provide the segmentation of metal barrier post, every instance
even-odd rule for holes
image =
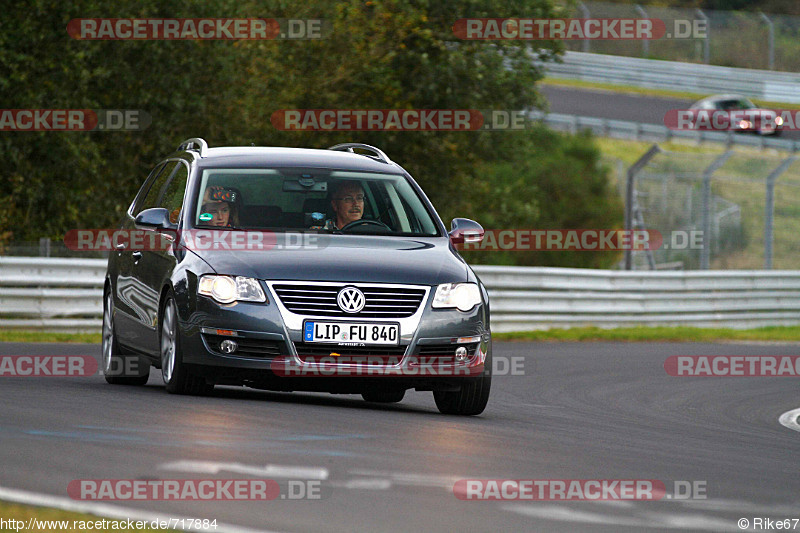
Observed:
[[[661,151],[660,147],[654,143],[649,150],[644,154],[628,169],[626,189],[625,216],[625,231],[631,231],[633,223],[633,208],[634,202],[635,180],[637,174],[653,157]],[[632,249],[625,249],[625,270],[632,270]]]
[[[51,249],[51,242],[50,238],[43,237],[39,239],[39,253],[40,257],[50,257]]]
[[[649,39],[642,39],[642,57],[647,58],[649,55]],[[636,11],[643,19],[647,19],[648,17],[647,13],[641,5],[637,4],[634,7]]]
[[[703,211],[703,247],[701,251],[701,263],[700,268],[703,270],[709,270],[711,243],[710,244],[711,235],[711,221],[710,212],[711,192],[710,183],[713,173],[722,166],[733,153],[732,151],[727,151],[720,156],[705,169],[703,173],[702,205]]]
[[[704,41],[704,63],[709,65],[710,61],[710,23],[709,19],[702,10],[696,9],[696,13],[698,17],[706,21],[706,35]]]
[[[773,243],[774,209],[774,191],[777,179],[796,160],[797,156],[790,156],[781,163],[776,169],[771,172],[767,178],[765,208],[764,259],[764,269],[772,269]]]
[[[774,24],[769,17],[762,12],[758,12],[761,18],[767,25],[768,29],[768,65],[769,70],[774,70],[775,56],[775,47]]]
[[[583,2],[579,1],[578,0],[577,4],[582,14],[582,18],[586,19],[590,18],[591,14],[589,10]],[[584,38],[582,45],[582,52],[590,52],[590,42],[588,38]]]

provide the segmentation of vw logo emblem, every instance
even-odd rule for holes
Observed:
[[[364,307],[366,302],[364,295],[357,287],[345,287],[337,294],[337,302],[339,307],[346,313],[359,313]]]

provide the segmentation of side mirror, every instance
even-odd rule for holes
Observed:
[[[161,230],[168,229],[174,229],[175,225],[170,222],[169,210],[163,208],[151,208],[143,211],[138,214],[135,219],[135,226],[139,229]]]
[[[484,234],[484,229],[480,224],[472,220],[464,218],[454,218],[451,223],[451,231],[449,232],[450,240],[454,245],[472,243],[477,243],[482,241]]]

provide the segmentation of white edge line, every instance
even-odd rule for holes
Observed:
[[[304,479],[327,480],[330,472],[324,467],[310,467],[279,465],[254,466],[231,462],[195,461],[187,460],[159,464],[159,469],[198,473],[216,474],[223,470],[228,472],[239,473],[256,476]]]
[[[0,500],[16,503],[42,507],[54,508],[66,511],[85,513],[123,521],[127,520],[151,522],[155,520],[166,520],[175,518],[164,514],[160,515],[150,511],[142,511],[104,503],[92,503],[75,501],[68,498],[8,488],[0,486]],[[264,530],[257,530],[218,522],[216,531],[234,533],[277,533]],[[203,533],[208,533],[208,530],[188,528],[175,528],[184,531]]]
[[[780,424],[792,430],[800,432],[800,425],[797,420],[798,416],[800,416],[800,408],[783,413],[778,419]]]

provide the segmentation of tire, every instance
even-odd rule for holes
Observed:
[[[105,292],[104,301],[102,338],[102,357],[101,362],[104,378],[109,384],[142,386],[147,383],[150,371],[150,364],[139,356],[122,354],[115,332],[113,298],[110,288]]]
[[[361,394],[363,399],[368,402],[377,403],[397,403],[403,400],[406,391],[403,389],[388,389],[390,390],[370,391],[364,392]]]
[[[161,325],[159,342],[160,348],[162,377],[168,393],[184,395],[207,395],[213,391],[215,385],[206,383],[205,379],[193,375],[190,368],[183,363],[177,309],[174,298],[171,294],[165,300],[161,314]]]
[[[466,379],[458,391],[433,391],[435,403],[441,414],[469,416],[481,414],[484,410],[488,402],[491,386],[491,355],[486,356],[484,374],[477,378]]]

